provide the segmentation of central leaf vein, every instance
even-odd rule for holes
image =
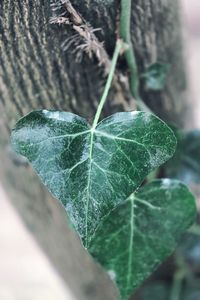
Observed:
[[[134,230],[135,225],[134,216],[134,208],[135,196],[133,193],[130,198],[131,208],[130,225],[130,232],[129,249],[128,261],[127,278],[127,291],[130,288],[131,282],[132,267],[133,261],[133,248]]]
[[[88,175],[87,187],[86,202],[86,208],[85,225],[85,246],[87,249],[88,243],[88,214],[89,206],[90,196],[91,178],[92,166],[93,158],[93,154],[94,130],[91,129],[90,143],[89,146],[89,158]]]

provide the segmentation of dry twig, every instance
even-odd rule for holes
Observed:
[[[75,43],[75,50],[73,51],[77,53],[77,59],[79,62],[82,57],[82,53],[86,53],[91,59],[94,54],[99,61],[99,65],[103,65],[105,68],[105,72],[108,73],[110,66],[110,60],[106,51],[104,47],[104,43],[99,41],[95,34],[96,30],[97,31],[101,29],[93,29],[89,23],[85,21],[83,17],[78,13],[69,0],[60,0],[51,5],[54,12],[58,11],[63,10],[59,15],[51,18],[50,21],[51,24],[62,24],[72,26],[70,27],[78,33],[64,41],[63,45],[63,49],[66,50],[70,48]]]

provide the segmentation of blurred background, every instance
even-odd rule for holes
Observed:
[[[200,62],[200,1],[196,0],[181,0],[183,13],[182,12],[183,20],[183,24],[184,26],[183,31],[185,47],[185,57],[188,73],[188,78],[190,89],[190,95],[195,99],[196,107],[196,124],[200,129],[200,103],[199,99],[200,85],[200,78],[199,74]]]
[[[73,300],[69,290],[67,290],[62,281],[55,273],[52,267],[30,234],[26,229],[7,198],[2,186],[0,184],[0,250],[1,254],[0,263],[0,300],[65,300],[69,299]],[[195,100],[196,106],[195,114],[196,123],[200,129],[200,78],[199,74],[200,66],[200,0],[182,0],[183,31],[185,46],[185,58],[187,67],[188,77],[190,88],[190,96]],[[189,254],[194,258],[197,265],[193,266],[195,274],[195,278],[191,287],[192,292],[187,291],[184,299],[189,300],[200,300],[200,281],[195,279],[198,277],[200,270],[200,237],[196,236],[188,247],[192,252]],[[142,299],[150,299],[153,295],[157,294],[158,300],[182,300],[182,298],[177,298],[176,294],[170,299],[166,292],[167,286],[162,285],[151,285],[151,288],[143,291]],[[156,300],[154,295],[152,299]],[[181,274],[176,275],[181,277]]]

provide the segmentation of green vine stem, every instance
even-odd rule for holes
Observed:
[[[115,49],[111,64],[111,67],[105,87],[103,94],[100,100],[92,126],[92,129],[95,129],[97,125],[109,92],[113,79],[116,66],[120,52],[123,50],[130,72],[130,88],[131,92],[137,103],[138,110],[141,110],[151,112],[151,111],[146,105],[141,98],[139,94],[139,78],[137,66],[135,56],[134,49],[131,40],[131,0],[121,0],[121,5],[120,28],[120,35],[122,39],[117,40]]]
[[[105,103],[111,86],[113,79],[117,63],[119,55],[123,46],[123,42],[121,40],[117,40],[115,49],[111,63],[111,66],[106,83],[103,93],[98,106],[91,129],[90,146],[90,154],[89,152],[90,161],[92,161],[93,147],[94,137],[94,133],[100,117]],[[86,233],[85,231],[86,242],[85,247],[87,250],[88,244],[88,229],[86,225]],[[88,223],[88,220],[86,215],[86,224]],[[90,171],[91,169],[91,162],[90,164]],[[87,210],[88,208],[88,203],[87,205]],[[90,178],[89,176],[89,180],[90,182]],[[91,172],[88,173],[91,174]]]
[[[97,109],[95,117],[93,122],[92,129],[95,129],[97,125],[103,108],[107,98],[112,82],[114,75],[115,70],[119,55],[123,47],[123,43],[121,40],[117,40],[117,41],[113,57],[111,63],[111,68],[109,72],[108,78],[105,86],[104,91]]]
[[[136,101],[138,109],[141,110],[151,112],[151,111],[146,105],[141,98],[139,94],[139,78],[137,65],[135,55],[134,49],[131,40],[131,4],[132,0],[121,0],[121,6],[120,27],[120,35],[122,39],[127,45],[128,46],[125,50],[124,54],[130,71],[130,89],[132,94]]]

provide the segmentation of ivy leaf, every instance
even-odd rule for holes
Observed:
[[[175,132],[178,142],[178,146],[176,152],[174,156],[165,166],[165,172],[168,177],[173,178],[179,179],[187,184],[192,184],[190,183],[196,184],[200,183],[200,131],[196,130],[186,133],[181,132],[176,130]]]
[[[178,181],[167,179],[156,180],[140,189],[139,191],[133,194],[124,202],[120,204],[107,216],[102,221],[98,227],[93,237],[89,246],[89,251],[96,260],[101,263],[115,281],[120,290],[122,299],[126,300],[131,293],[136,290],[161,262],[171,254],[175,248],[177,242],[185,231],[193,223],[196,213],[195,199],[186,186]]]
[[[144,78],[145,82],[145,86],[146,90],[159,91],[163,90],[166,81],[166,77],[169,70],[169,65],[167,64],[159,63],[155,63],[151,65],[150,65],[142,76]]]
[[[158,118],[151,114],[142,112],[117,113],[103,120],[94,128],[89,125],[85,119],[71,113],[41,110],[30,113],[19,121],[12,133],[12,144],[17,152],[27,157],[32,164],[41,179],[51,192],[65,207],[86,248],[90,239],[102,218],[110,212],[115,206],[123,201],[138,188],[149,172],[161,165],[173,155],[176,145],[176,139],[170,128]]]

